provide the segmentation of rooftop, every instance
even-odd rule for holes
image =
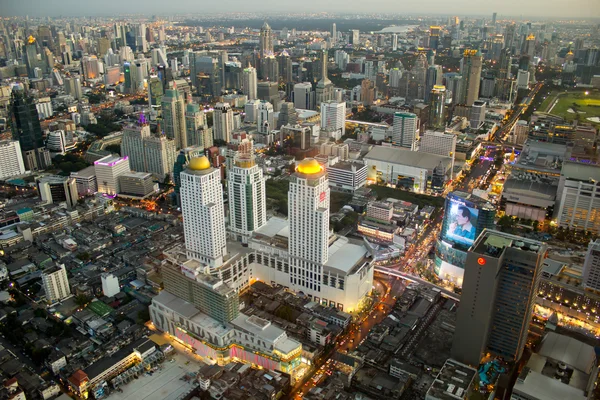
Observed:
[[[372,150],[364,156],[364,160],[371,160],[380,161],[403,165],[407,165],[413,167],[427,169],[433,169],[441,163],[447,168],[451,165],[452,158],[428,153],[415,152],[408,149],[397,147],[374,146]]]
[[[289,238],[289,222],[285,219],[280,218],[276,217],[271,217],[267,222],[267,223],[260,228],[255,231],[255,233],[266,236],[271,238],[277,235]]]
[[[349,274],[355,266],[363,261],[368,253],[368,251],[365,246],[361,245],[351,244],[345,237],[339,237],[329,248],[329,256],[328,260],[325,264],[325,267],[332,268],[342,272],[344,274]]]
[[[452,359],[448,359],[436,377],[428,391],[426,396],[431,396],[438,399],[449,400],[464,399],[471,383],[477,372],[475,369]]]
[[[231,321],[232,324],[242,330],[250,333],[257,337],[259,337],[267,342],[274,343],[281,337],[285,335],[284,331],[274,325],[269,321],[256,316],[249,316],[241,313],[238,317]]]
[[[504,249],[509,247],[518,248],[524,251],[538,252],[545,251],[546,247],[541,242],[497,231],[492,231],[485,229],[476,240],[470,250],[472,252],[494,258],[499,258],[501,255]]]
[[[587,182],[592,181],[596,182],[600,181],[600,166],[595,165],[572,162],[565,162],[561,171],[561,175],[569,179],[583,181]]]

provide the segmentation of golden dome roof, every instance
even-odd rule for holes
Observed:
[[[297,172],[310,175],[311,174],[315,174],[321,172],[322,168],[318,161],[312,158],[306,158],[299,163],[297,167]]]
[[[192,170],[197,171],[205,170],[211,168],[211,165],[209,160],[206,156],[203,156],[199,157],[195,157],[191,159],[189,163],[188,168]]]

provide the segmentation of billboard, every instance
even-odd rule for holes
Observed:
[[[465,202],[453,197],[448,197],[445,217],[444,230],[441,235],[443,239],[468,246],[472,245],[476,237],[477,225],[477,220],[479,216],[479,209],[467,206]]]

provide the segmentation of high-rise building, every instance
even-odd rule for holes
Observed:
[[[65,92],[69,95],[73,96],[73,98],[77,100],[81,100],[83,96],[82,92],[81,81],[78,75],[72,77],[64,79],[64,84]]]
[[[229,213],[230,229],[235,235],[239,235],[238,239],[245,243],[252,232],[266,224],[266,206],[265,179],[263,176],[262,169],[257,166],[253,156],[246,154],[240,154],[234,160],[233,167],[228,173]]]
[[[281,126],[290,125],[295,125],[298,121],[298,114],[294,106],[294,103],[290,102],[282,102],[281,104],[279,116],[277,120],[277,129],[281,128]]]
[[[39,159],[39,152],[44,146],[42,132],[36,105],[33,98],[25,95],[24,91],[16,89],[12,91],[12,118],[13,122],[12,129],[12,137],[19,141],[21,151],[25,152],[34,151],[36,160],[33,164],[27,159],[25,159],[25,168],[29,170],[37,170],[39,165],[45,165],[44,161]]]
[[[184,99],[176,89],[167,89],[165,94],[162,98],[161,102],[163,119],[163,128],[167,138],[175,140],[176,148],[179,149],[187,147],[186,123],[185,116]]]
[[[233,111],[228,103],[217,103],[214,108],[213,121],[213,135],[214,139],[222,140],[229,143],[231,133],[234,129],[233,116]]]
[[[442,132],[426,131],[421,137],[419,147],[419,151],[427,153],[435,154],[454,158],[454,155],[456,151],[456,143],[457,139],[456,135]]]
[[[359,46],[360,42],[360,31],[355,29],[350,31],[349,40],[349,44],[353,44],[353,48],[357,48]]]
[[[61,266],[55,266],[47,269],[42,272],[42,283],[45,293],[47,303],[54,304],[70,296],[71,292],[69,285],[67,274],[64,264],[59,265]]]
[[[396,34],[392,34],[392,51],[397,51],[398,45],[398,35]]]
[[[337,41],[337,30],[336,23],[333,23],[332,26],[332,33],[331,40],[332,44],[335,44]]]
[[[120,292],[120,287],[118,278],[114,275],[109,273],[101,273],[101,279],[102,289],[104,296],[108,297],[112,297]]]
[[[315,108],[314,101],[314,93],[310,82],[302,82],[294,85],[293,95],[293,99],[295,108],[300,109],[309,110]]]
[[[37,180],[37,184],[38,192],[42,201],[43,201],[47,204],[51,204],[65,202],[70,210],[77,204],[78,196],[76,181],[73,177],[68,177],[58,176],[45,176]]]
[[[521,358],[527,339],[529,326],[542,272],[542,265],[548,247],[543,243],[500,232],[484,230],[468,251],[460,306],[458,310],[452,350],[452,357],[467,364],[477,366],[487,352],[511,361],[517,361]]]
[[[440,35],[441,27],[439,26],[430,26],[429,47],[434,50],[437,50],[440,44]]]
[[[94,162],[94,166],[96,174],[98,187],[98,192],[112,196],[116,196],[120,192],[119,176],[130,171],[129,160],[127,156],[123,157],[120,157],[116,155],[109,155]]]
[[[434,87],[442,84],[442,77],[443,73],[441,65],[430,65],[427,70],[425,85],[425,101],[428,102],[431,97],[431,92]]]
[[[316,89],[316,104],[320,106],[321,104],[328,101],[333,100],[334,94],[334,85],[329,79],[327,75],[327,69],[328,55],[327,50],[323,50],[321,54],[321,79],[318,81]]]
[[[258,106],[257,113],[257,127],[258,133],[265,134],[269,134],[271,130],[275,129],[273,107],[270,103],[265,101],[261,101]]]
[[[415,149],[415,143],[417,136],[417,122],[418,120],[417,115],[410,113],[398,112],[394,114],[392,133],[392,144],[395,146],[404,147],[413,150]]]
[[[25,167],[19,141],[15,140],[0,140],[0,179],[4,179],[25,174]]]
[[[265,57],[265,56],[273,53],[273,34],[271,28],[267,22],[265,21],[260,31],[259,46],[260,44],[260,53],[261,57]]]
[[[584,230],[593,232],[597,234],[600,233],[600,186],[596,183],[600,181],[600,167],[596,165],[579,163],[569,161],[565,161],[562,168],[557,195],[558,210],[554,210],[560,227],[576,230]]]
[[[486,102],[478,100],[474,102],[471,108],[470,116],[469,121],[472,129],[478,129],[482,126],[485,121],[486,109]]]
[[[94,55],[90,56],[84,56],[81,61],[82,68],[83,74],[86,80],[98,79],[100,73],[99,70],[100,68],[98,58]]]
[[[124,128],[121,145],[121,155],[129,157],[129,166],[132,171],[146,172],[146,161],[144,145],[144,141],[151,136],[150,126],[147,124],[141,124],[137,125],[131,125]]]
[[[181,204],[180,194],[181,182],[180,175],[185,169],[191,159],[197,157],[201,157],[204,153],[204,148],[197,146],[193,146],[180,150],[176,158],[173,168],[173,181],[175,185],[174,190],[175,202],[179,207]]]
[[[186,133],[188,146],[199,146],[205,148],[212,147],[213,143],[212,133],[212,129],[208,127],[206,118],[203,110],[195,103],[188,103],[186,106],[185,120],[186,118]]]
[[[119,176],[119,183],[120,189],[119,196],[137,199],[143,199],[157,192],[158,190],[158,184],[154,182],[156,181],[152,174],[143,172],[128,172]]]
[[[318,291],[322,283],[320,269],[328,259],[330,190],[326,172],[315,159],[304,159],[298,166],[290,184],[290,189],[288,193],[289,237],[289,249],[291,272],[291,284],[293,288],[300,291],[305,290]]]
[[[479,92],[481,79],[482,65],[482,54],[477,50],[468,50],[470,49],[464,51],[463,58],[461,61],[461,74],[464,80],[464,95],[461,102],[468,106],[472,106],[475,101],[479,99]]]
[[[446,90],[445,86],[441,85],[437,85],[433,87],[430,95],[429,108],[429,126],[434,129],[445,129],[446,123]]]
[[[242,88],[243,92],[248,98],[248,100],[253,100],[257,99],[257,73],[255,67],[248,67],[243,70],[242,79]]]
[[[584,263],[583,270],[583,279],[584,287],[591,290],[600,291],[600,239],[596,239],[595,241],[590,241]]]
[[[183,215],[185,243],[188,257],[195,259],[212,268],[217,268],[222,265],[227,254],[224,207],[223,200],[223,188],[221,184],[221,171],[212,167],[209,160],[206,156],[191,159],[187,167],[180,175],[181,186],[180,190],[181,198],[181,206]]]
[[[76,180],[77,190],[78,196],[82,197],[91,195],[97,192],[97,179],[94,166],[90,166],[88,167],[76,172],[72,172],[70,176]]]
[[[280,98],[278,88],[278,82],[259,82],[257,85],[257,99],[267,101],[273,105],[275,111],[278,111],[279,107]]]
[[[24,47],[25,47],[25,62],[26,64],[28,77],[32,78],[35,77],[35,72],[34,74],[35,68],[41,67],[38,58],[36,40],[33,36],[29,36],[27,43]]]
[[[346,104],[343,102],[339,103],[334,100],[329,100],[329,101],[321,103],[321,129],[330,132],[337,132],[336,136],[345,136],[345,130]]]

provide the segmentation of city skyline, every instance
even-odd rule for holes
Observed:
[[[306,13],[372,13],[376,11],[388,11],[385,16],[396,13],[407,16],[421,15],[440,16],[454,15],[485,16],[497,12],[499,19],[511,17],[558,18],[575,18],[596,19],[600,16],[600,3],[589,0],[575,0],[567,4],[558,0],[543,1],[535,0],[524,3],[517,0],[508,0],[501,5],[490,1],[474,4],[466,0],[457,0],[452,3],[452,11],[442,12],[448,4],[440,0],[428,0],[410,8],[403,4],[398,4],[389,0],[380,0],[363,4],[354,4],[352,8],[348,8],[348,3],[340,0],[329,2],[325,7],[319,2],[312,0],[303,3]],[[87,3],[85,7],[81,7],[81,3],[74,0],[63,0],[60,4],[45,2],[41,0],[25,0],[18,2],[11,2],[3,6],[3,14],[7,16],[30,16],[34,17],[57,16],[107,16],[129,14],[147,15],[158,14],[162,15],[206,13],[221,14],[223,9],[221,5],[199,4],[189,0],[182,0],[167,7],[162,2],[134,0],[124,3],[114,0],[107,0],[101,3]],[[261,2],[260,6],[235,0],[227,3],[230,9],[235,8],[236,13],[262,13],[285,12],[299,14],[294,7],[282,7],[282,3],[273,0]]]

